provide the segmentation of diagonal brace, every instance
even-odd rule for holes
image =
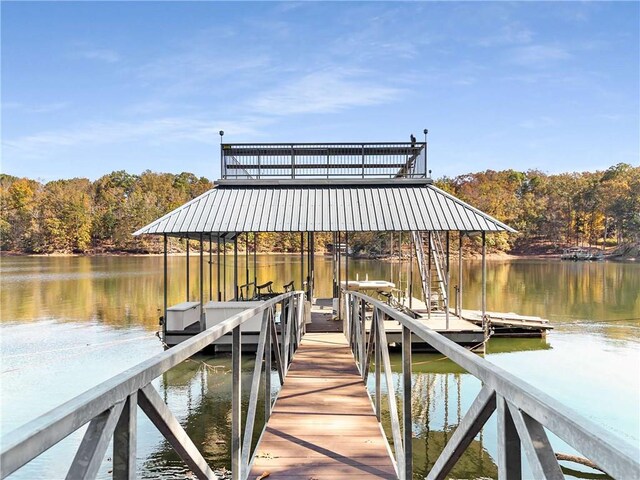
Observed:
[[[199,479],[217,479],[217,477],[208,465],[206,461],[186,432],[157,392],[151,384],[149,384],[139,390],[138,400],[139,405],[147,416],[167,440],[182,459],[189,467]]]
[[[534,478],[555,479],[565,479],[561,469],[543,426],[524,412],[509,402],[507,402],[509,410],[519,436],[533,474]]]
[[[277,330],[275,324],[275,316],[272,309],[270,317],[269,326],[271,330],[270,337],[274,348],[272,349],[275,359],[278,374],[280,382],[280,386],[284,384],[284,379],[285,375],[281,353],[280,344],[278,340]]]
[[[85,479],[90,479],[96,477],[121,413],[124,406],[124,402],[119,402],[109,409],[100,414],[91,420],[71,465],[66,477],[68,480]]]
[[[267,334],[269,315],[267,309],[263,315],[262,324],[259,337],[250,392],[250,401],[246,419],[245,428],[241,453],[242,459],[242,467],[248,474],[248,467],[250,456],[250,452],[257,409],[258,394]],[[271,372],[265,372],[267,376]],[[269,402],[269,399],[264,400]]]
[[[448,443],[446,445],[427,477],[428,480],[441,480],[445,479],[451,470],[489,418],[493,413],[496,408],[496,398],[495,391],[484,385],[482,389],[457,427]]]

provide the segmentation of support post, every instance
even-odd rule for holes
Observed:
[[[463,262],[462,254],[463,240],[463,233],[461,230],[459,233],[459,248],[458,263],[459,261],[458,268],[458,297],[456,302],[458,315],[461,319],[462,315],[462,291],[463,289],[462,284],[463,266],[462,268]]]
[[[316,237],[313,232],[309,232],[309,301],[313,301],[313,296],[315,284],[315,277],[316,279],[315,270],[316,264],[315,260],[316,244]]]
[[[345,286],[345,290],[349,290],[349,254],[348,256],[349,233],[345,231]]]
[[[221,263],[220,258],[221,260],[220,251],[221,246],[220,237],[220,232],[218,232],[217,243],[217,298],[218,302],[222,302],[221,276]]]
[[[136,477],[137,415],[137,391],[128,396],[121,414],[116,426],[113,438],[113,480],[134,480]]]
[[[209,300],[212,301],[213,299],[213,281],[212,283],[213,277],[213,272],[212,251],[212,243],[211,234],[209,234]]]
[[[412,398],[411,393],[412,384],[411,371],[411,364],[412,360],[411,349],[411,330],[404,325],[402,328],[402,363],[403,385],[403,430],[404,462],[404,474],[406,480],[411,480],[413,472],[412,451],[412,411],[411,402]]]
[[[250,300],[249,293],[249,246],[248,233],[249,232],[245,233],[245,270],[246,276],[245,283],[247,286],[247,290],[246,294],[247,296],[246,300]]]
[[[341,243],[340,245],[341,237],[340,232],[337,232],[337,243],[335,244],[337,261],[337,292],[338,306],[338,310],[337,314],[338,318],[342,318],[342,309],[341,280]]]
[[[234,301],[238,301],[239,297],[238,286],[239,286],[238,281],[239,281],[238,272],[238,237],[237,233],[234,237],[234,264],[233,262],[234,268]]]
[[[450,314],[449,310],[450,306],[450,233],[447,229],[446,236],[446,290],[445,307],[446,329],[449,330],[450,326],[450,320],[449,318]]]
[[[428,319],[432,318],[431,317],[431,300],[432,292],[431,294],[432,272],[432,253],[431,244],[432,234],[430,230],[428,233],[428,272],[429,272],[428,276],[429,282],[428,280],[427,311]]]
[[[241,480],[241,389],[241,326],[239,325],[233,329],[232,334],[232,403],[231,416],[232,426],[231,449],[232,480]]]
[[[300,290],[304,290],[304,232],[300,232],[300,257],[301,263],[300,267],[301,271],[300,278]]]
[[[520,440],[513,419],[509,410],[505,399],[501,396],[497,396],[497,453],[498,475],[499,480],[522,480],[521,461],[521,449]]]
[[[227,297],[227,292],[226,281],[227,277],[226,273],[227,261],[227,257],[226,238],[224,238],[223,241],[223,295],[223,300],[226,301]]]
[[[367,370],[367,366],[365,365],[368,360],[366,352],[367,337],[366,332],[366,316],[365,318],[366,305],[365,300],[360,300],[360,318],[359,316],[361,333],[360,344],[360,353],[361,373],[364,374]],[[354,303],[357,302],[357,297],[354,296]],[[363,379],[366,381],[366,378]]]
[[[168,297],[168,264],[167,253],[168,247],[167,236],[166,232],[163,236],[163,243],[164,247],[163,254],[163,280],[164,278],[163,287],[163,319],[162,332],[163,334],[162,341],[166,343],[166,329],[167,319]]]
[[[375,335],[374,339],[375,343],[375,412],[378,422],[381,418],[381,344],[377,318],[381,314],[378,309],[374,307],[372,322],[372,326],[375,322]]]
[[[484,332],[485,340],[487,336],[486,315],[487,296],[486,287],[486,234],[483,230],[482,235],[482,327]]]
[[[257,233],[253,232],[253,270],[254,276],[253,280],[254,286],[254,297],[257,290]]]
[[[190,281],[189,283],[190,277],[190,243],[189,238],[187,238],[186,243],[186,301],[188,302],[190,299]]]
[[[203,235],[201,232],[200,237],[199,264],[199,290],[200,312],[200,331],[204,331],[206,329],[206,325],[204,315],[204,258],[203,254],[204,242]]]

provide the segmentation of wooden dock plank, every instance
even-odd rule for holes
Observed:
[[[340,333],[307,333],[294,359],[265,431],[256,450],[256,456],[249,478],[254,479],[268,471],[270,479],[327,479],[343,478],[366,479],[393,479],[397,478],[386,442],[344,336]]]

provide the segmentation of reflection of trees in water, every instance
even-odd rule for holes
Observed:
[[[470,377],[449,361],[436,362],[438,373],[432,372],[412,373],[413,453],[414,478],[424,478],[433,466],[461,420],[479,388],[474,388],[473,393],[467,392]],[[450,473],[448,478],[497,478],[497,466],[485,447],[483,436],[484,428],[471,443]],[[382,420],[387,436],[391,442],[391,428],[389,415],[386,409],[388,399],[384,398]],[[400,373],[394,373],[394,384],[397,394],[398,411],[402,413],[401,402],[402,382]],[[437,357],[436,356],[415,356],[417,360]],[[447,373],[447,363],[451,368]]]
[[[0,292],[4,320],[25,322],[49,318],[79,321],[95,321],[118,328],[140,327],[157,331],[162,305],[162,257],[11,257],[3,261],[3,287]],[[640,277],[637,265],[606,262],[566,262],[542,260],[525,261],[493,261],[488,263],[487,293],[489,310],[543,316],[560,325],[565,320],[584,320],[605,337],[626,339],[632,337],[640,319]],[[300,256],[267,255],[258,257],[257,277],[260,284],[273,279],[277,288],[291,280],[300,283]],[[397,271],[408,269],[408,263],[396,264],[375,260],[352,259],[349,266],[350,277],[398,280]],[[465,260],[463,275],[464,308],[477,309],[481,303],[481,264],[474,260]],[[186,297],[185,268],[186,259],[182,257],[169,257],[168,304],[184,301]],[[333,272],[330,258],[318,256],[315,261],[316,294],[321,297],[331,295]],[[198,297],[198,254],[191,257],[191,299]],[[226,277],[227,297],[231,294],[233,279],[232,256],[227,255]],[[240,254],[239,263],[240,278],[244,284],[245,256]],[[209,291],[208,269],[205,270],[204,292],[207,300]],[[213,292],[217,291],[217,266],[213,265]],[[458,284],[457,268],[452,268],[452,284]],[[414,285],[420,285],[419,269],[414,269]],[[249,278],[253,278],[253,261],[249,260]]]
[[[230,468],[231,412],[231,366],[230,356],[219,356],[213,357],[198,356],[175,367],[162,376],[159,391],[171,410],[212,468]],[[177,474],[183,474],[189,470],[167,441],[163,439],[154,452],[147,457],[144,463],[144,469],[149,478],[173,478]],[[242,400],[243,422],[248,407],[254,359],[246,353],[242,363]],[[262,391],[259,397],[254,434],[254,445],[263,426],[264,420],[264,388],[261,382]]]

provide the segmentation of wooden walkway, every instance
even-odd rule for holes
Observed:
[[[291,479],[318,480],[342,478],[365,479],[397,479],[389,453],[387,444],[375,415],[364,385],[346,341],[342,333],[307,333],[296,353],[264,434],[257,448],[256,458],[248,478],[254,480],[267,472],[269,479]]]

